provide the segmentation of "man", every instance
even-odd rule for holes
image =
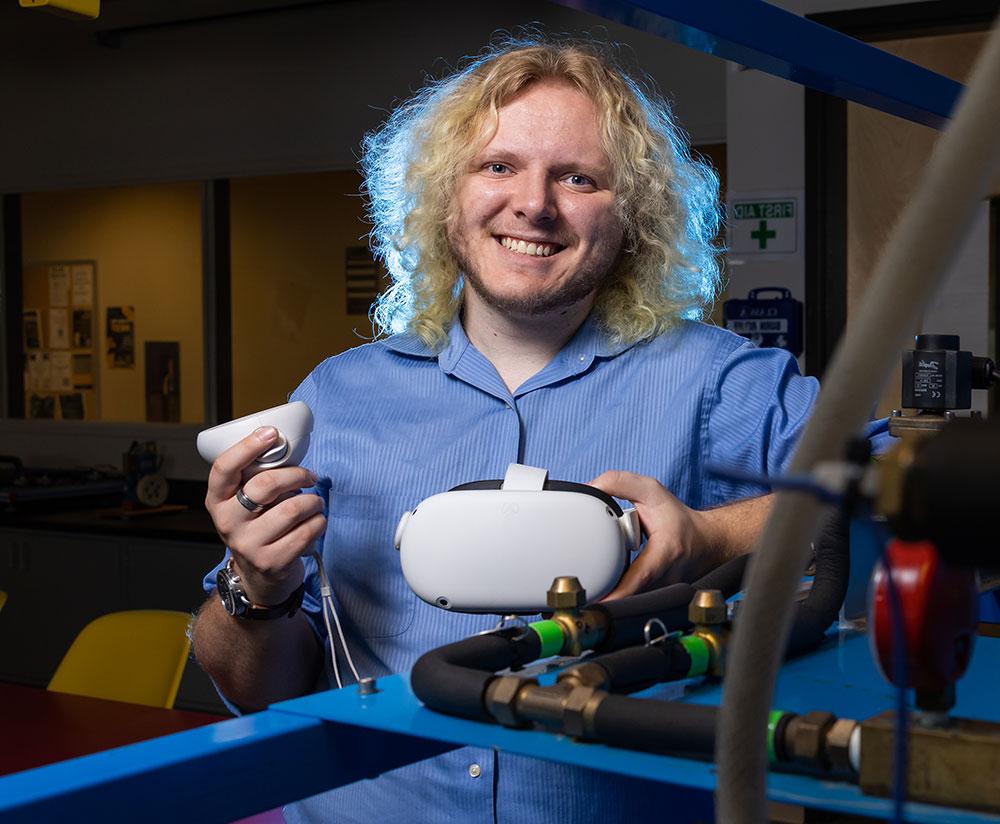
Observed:
[[[235,705],[250,710],[327,685],[332,662],[320,611],[315,562],[301,558],[317,540],[344,620],[347,645],[361,676],[406,671],[421,652],[488,627],[494,619],[450,614],[418,601],[403,581],[391,534],[400,515],[424,498],[464,482],[501,476],[510,461],[546,467],[554,478],[587,482],[636,504],[648,541],[611,597],[623,596],[664,581],[693,577],[751,546],[770,508],[763,489],[726,483],[705,473],[708,461],[726,462],[759,472],[781,471],[815,398],[816,382],[800,377],[787,353],[760,349],[720,329],[695,322],[719,282],[713,238],[718,227],[717,182],[711,170],[692,160],[665,107],[586,44],[537,42],[504,45],[399,108],[382,130],[366,139],[365,169],[377,248],[396,281],[373,314],[388,337],[323,362],[292,395],[312,407],[317,423],[305,465],[264,472],[242,483],[242,469],[274,442],[274,430],[260,430],[227,452],[213,465],[206,504],[253,603],[284,608],[305,580],[304,608],[289,619],[254,621],[233,618],[211,593],[194,628],[196,658]],[[461,821],[615,821],[662,814],[660,790],[621,779],[468,748],[305,802],[286,812],[288,820],[435,820],[446,815]],[[309,485],[318,493],[287,497]]]

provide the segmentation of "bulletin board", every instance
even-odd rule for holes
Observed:
[[[98,317],[98,280],[95,260],[29,262],[23,268],[23,291],[25,374],[25,417],[71,420],[100,420],[100,413]]]

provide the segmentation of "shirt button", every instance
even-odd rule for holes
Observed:
[[[586,356],[582,354],[579,356],[579,360],[582,362],[586,360]]]
[[[468,772],[471,778],[480,778],[482,771],[481,766],[477,763],[472,763],[468,768]]]

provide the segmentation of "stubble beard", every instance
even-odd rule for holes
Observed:
[[[452,238],[448,238],[461,273],[465,279],[465,287],[472,289],[485,304],[505,315],[519,317],[536,318],[566,310],[595,294],[610,277],[617,265],[620,253],[620,243],[616,249],[609,246],[596,248],[589,261],[584,263],[574,276],[552,291],[522,295],[501,294],[489,288],[472,262],[463,245]]]

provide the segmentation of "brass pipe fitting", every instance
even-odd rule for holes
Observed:
[[[573,656],[581,655],[585,650],[592,648],[605,637],[607,630],[607,618],[601,611],[582,609],[586,603],[586,592],[575,576],[561,576],[556,578],[547,593],[547,604],[553,611],[552,620],[560,624],[566,639],[561,652]]]
[[[572,686],[584,686],[604,690],[608,688],[608,679],[606,670],[598,664],[588,661],[571,667],[560,673],[557,678],[558,683],[566,683]]]
[[[722,677],[725,664],[725,653],[731,633],[727,621],[727,606],[720,590],[697,590],[689,606],[688,617],[694,627],[690,634],[702,639],[710,652],[710,661],[706,672],[713,676]]]
[[[522,727],[528,724],[519,717],[517,706],[521,693],[538,686],[537,680],[529,678],[522,678],[515,676],[500,676],[495,678],[488,684],[484,697],[485,708],[494,719],[503,726],[512,727]]]
[[[608,693],[590,686],[581,686],[574,688],[566,697],[564,704],[564,711],[562,731],[575,738],[595,738],[594,717],[597,709]]]
[[[786,726],[785,739],[785,748],[792,761],[798,764],[827,772],[830,766],[827,756],[827,737],[837,719],[833,714],[825,711],[814,711],[792,718]]]
[[[879,480],[877,497],[875,501],[875,511],[891,520],[896,519],[902,512],[904,501],[904,491],[907,474],[913,465],[926,435],[908,434],[882,456],[878,463]]]
[[[540,686],[535,683],[522,686],[516,693],[513,710],[516,723],[507,726],[531,724],[576,737],[594,737],[593,719],[597,708],[607,695],[604,691],[588,685],[583,685],[571,680],[565,680],[550,686]]]

